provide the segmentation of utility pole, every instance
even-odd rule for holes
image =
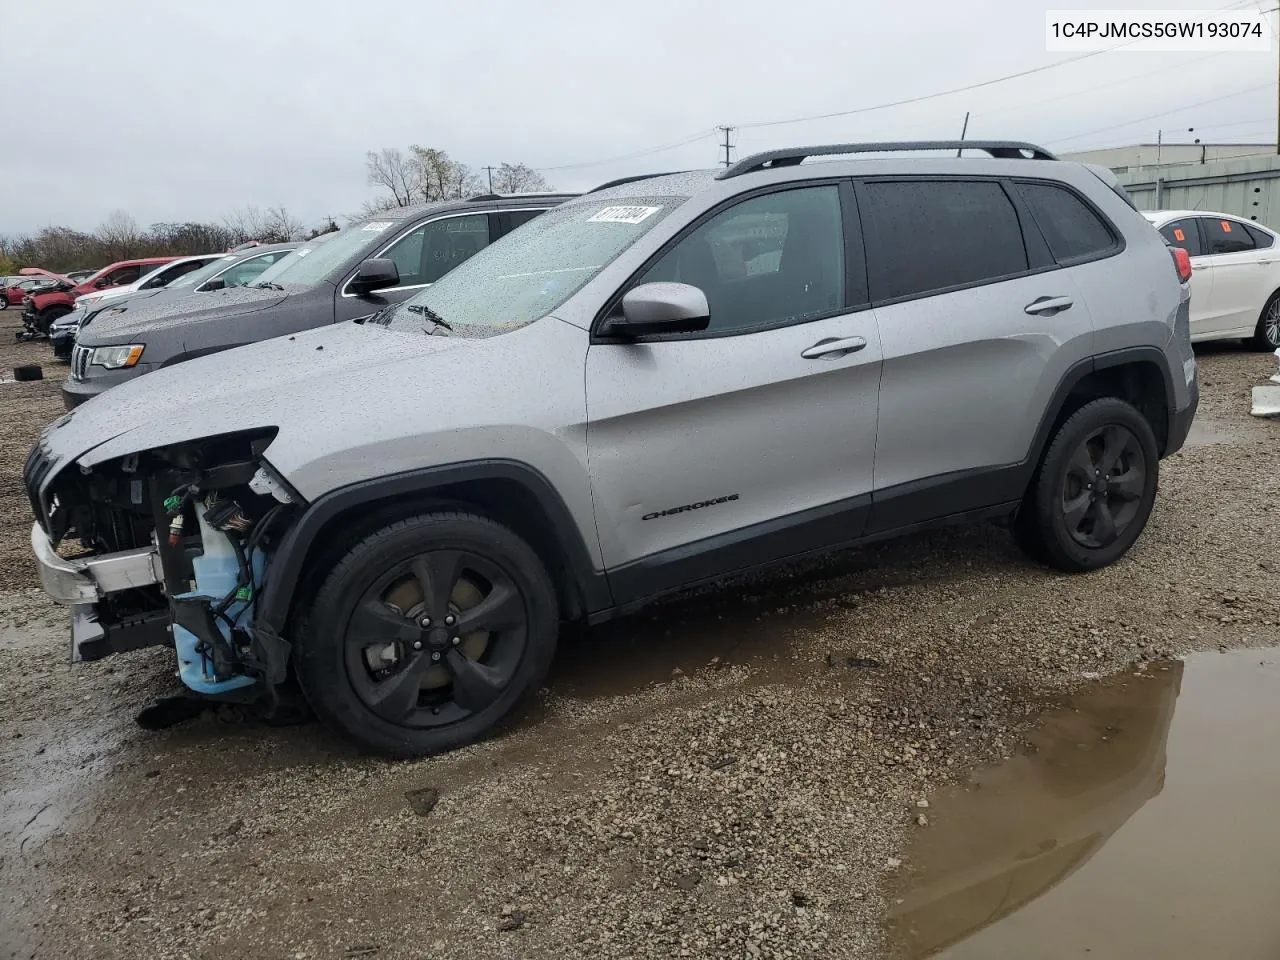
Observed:
[[[730,140],[730,134],[736,128],[726,125],[716,127],[716,129],[724,132],[724,141],[722,145],[724,150],[724,165],[727,167],[731,165],[730,152],[733,146]]]
[[[966,136],[968,123],[970,116],[970,112],[966,111],[960,137],[960,141],[964,141]],[[957,150],[957,158],[961,157],[962,148]]]
[[[489,192],[492,193],[493,191],[492,174],[494,167],[490,166],[485,166],[481,169],[483,169],[487,172],[488,178],[488,182]]]
[[[1157,137],[1157,152],[1156,165],[1159,166],[1161,162],[1162,148],[1162,130],[1158,130]]]

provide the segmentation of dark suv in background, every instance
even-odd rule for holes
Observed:
[[[528,194],[504,197],[488,195],[471,199],[391,209],[355,222],[340,231],[309,242],[261,274],[253,286],[131,304],[102,311],[77,334],[70,376],[62,388],[68,410],[115,385],[159,368],[245,344],[370,315],[410,297],[501,236],[575,195],[571,194]]]

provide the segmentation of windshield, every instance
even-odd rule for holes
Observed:
[[[395,220],[364,221],[351,225],[338,232],[322,235],[302,245],[289,256],[272,265],[257,278],[256,283],[285,283],[309,285],[317,283],[385,235],[389,229],[397,225]]]
[[[206,280],[238,259],[234,254],[218,258],[203,266],[182,276],[168,284],[167,289],[178,289],[194,287]]]
[[[655,199],[601,200],[553,208],[471,257],[432,285],[389,313],[381,322],[396,329],[426,329],[430,320],[450,329],[466,326],[500,332],[521,327],[549,314],[687,198],[669,196]]]

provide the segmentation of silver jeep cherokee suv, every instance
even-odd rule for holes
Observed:
[[[48,594],[73,608],[73,647],[81,659],[151,644],[172,644],[186,685],[205,697],[273,704],[295,674],[310,706],[331,725],[370,749],[407,756],[451,748],[484,735],[542,682],[563,620],[597,623],[672,591],[757,567],[941,523],[1006,517],[1032,555],[1064,571],[1094,570],[1120,558],[1144,529],[1156,492],[1159,460],[1182,446],[1197,404],[1196,367],[1188,336],[1188,291],[1169,249],[1104,170],[1063,162],[1027,143],[964,142],[987,156],[908,156],[961,143],[837,144],[753,155],[725,169],[620,181],[563,204],[493,244],[411,299],[367,318],[201,358],[118,387],[53,423],[34,447],[23,474],[37,519],[31,538]],[[87,552],[67,559],[54,548],[71,538]]]

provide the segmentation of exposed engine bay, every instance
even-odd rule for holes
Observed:
[[[272,551],[302,502],[268,466],[261,455],[275,435],[273,430],[206,439],[139,453],[91,467],[64,466],[42,490],[42,449],[34,448],[23,473],[40,526],[66,563],[84,574],[93,602],[73,605],[73,657],[88,660],[150,645],[169,644],[175,648],[180,679],[191,691],[205,697],[243,702],[271,699],[287,674],[289,646],[273,629],[255,621],[256,602],[269,575]],[[66,548],[77,541],[84,552],[76,556]]]

